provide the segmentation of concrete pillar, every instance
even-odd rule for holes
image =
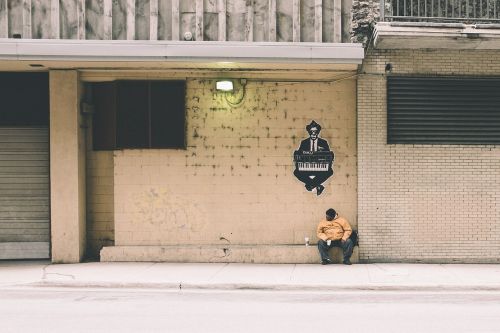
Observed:
[[[51,70],[50,75],[50,145],[51,209],[51,229],[52,263],[73,263],[80,262],[84,254],[85,243],[85,131],[84,120],[79,110],[81,91],[81,85],[79,81],[78,72],[74,70]]]

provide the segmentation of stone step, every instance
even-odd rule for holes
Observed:
[[[100,262],[166,262],[189,263],[226,263],[293,264],[316,264],[320,262],[318,251],[315,245],[308,246],[302,245],[229,245],[175,245],[141,246],[116,246],[104,247],[100,253]],[[338,248],[332,248],[330,252],[332,260],[339,263],[342,261],[342,251]],[[355,247],[351,260],[353,263],[357,263],[359,258],[358,247]]]

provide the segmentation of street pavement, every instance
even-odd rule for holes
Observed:
[[[226,290],[196,290],[97,288],[35,287],[23,288],[0,289],[0,308],[1,332],[60,333],[101,333],[155,332],[162,333],[225,333],[285,332],[289,333],[320,332],[446,333],[499,332],[500,324],[500,292],[493,291],[451,292],[435,291],[429,292],[413,291],[298,291]]]
[[[341,265],[282,264],[188,263],[115,262],[111,263],[97,262],[70,264],[54,264],[42,261],[0,261],[0,288],[39,287],[145,288],[156,288],[176,290],[248,290],[323,291],[355,291],[359,290],[376,291],[500,291],[500,265],[496,264],[396,264],[392,263]]]

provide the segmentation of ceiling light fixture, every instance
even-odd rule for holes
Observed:
[[[218,91],[222,91],[229,92],[234,90],[233,83],[232,81],[228,80],[220,80],[216,81],[216,90]]]
[[[236,107],[240,106],[243,102],[245,98],[246,94],[246,88],[247,80],[243,78],[242,78],[238,80],[231,81],[231,84],[235,83],[234,84],[234,90],[227,91],[224,93],[224,97],[227,103],[232,107]]]

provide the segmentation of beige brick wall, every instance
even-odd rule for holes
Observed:
[[[500,75],[500,54],[496,51],[442,51],[381,50],[368,52],[358,83],[359,225],[360,235],[360,259],[365,261],[452,262],[500,262],[500,145],[386,145],[386,78],[384,71],[386,63],[393,64],[393,74],[464,75]]]
[[[240,107],[230,108],[221,94],[214,91],[215,82],[211,80],[187,80],[187,150],[125,150],[115,152],[114,171],[116,245],[237,244],[303,244],[305,235],[315,241],[315,227],[327,208],[334,207],[356,225],[357,218],[356,109],[356,82],[353,78],[329,83],[249,82],[244,103]],[[313,118],[323,126],[321,137],[327,139],[336,156],[334,174],[325,184],[326,188],[321,196],[306,191],[302,183],[294,177],[292,157],[301,140],[307,137],[305,127]]]
[[[88,118],[87,145],[87,161],[86,165],[87,179],[86,189],[87,193],[87,244],[86,256],[92,258],[98,257],[100,249],[104,246],[110,246],[114,244],[114,151],[92,151],[92,130],[91,126],[92,122]]]

